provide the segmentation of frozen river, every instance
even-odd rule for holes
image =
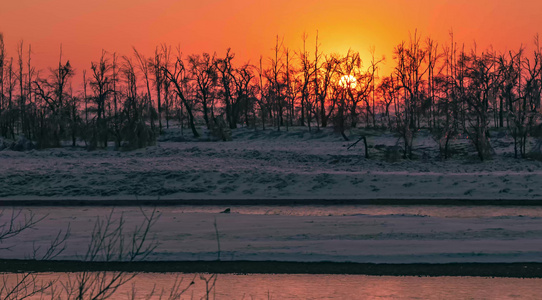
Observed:
[[[385,206],[243,206],[221,207],[167,206],[157,208],[158,217],[149,234],[159,244],[147,260],[173,261],[192,260],[216,260],[218,252],[217,233],[220,240],[221,260],[228,261],[244,260],[255,261],[269,260],[315,262],[322,261],[372,263],[401,263],[542,262],[542,209],[538,207],[523,207]],[[58,259],[79,259],[88,247],[92,231],[98,218],[103,221],[110,214],[113,221],[123,220],[123,231],[128,234],[145,219],[140,207],[31,207],[22,209],[21,219],[31,213],[38,218],[44,217],[34,228],[3,242],[3,246],[11,249],[0,252],[3,258],[29,258],[36,247],[45,248],[59,231],[71,228],[65,251],[59,255]],[[1,219],[7,220],[11,208],[7,208]],[[142,209],[148,216],[152,209],[147,207]],[[229,213],[220,213],[230,208]]]
[[[542,207],[450,206],[373,206],[361,205],[315,206],[165,206],[156,208],[157,219],[148,235],[158,244],[146,261],[175,261],[216,260],[218,255],[217,234],[220,240],[220,257],[222,261],[245,261],[338,262],[415,264],[420,263],[481,263],[542,262]],[[542,279],[467,277],[435,277],[291,274],[219,274],[210,299],[519,299],[538,299],[542,291]],[[70,230],[65,249],[56,259],[81,260],[88,247],[97,220],[105,220],[109,215],[114,225],[122,219],[124,233],[129,234],[151,214],[153,208],[127,207],[6,207],[0,219],[4,224],[10,219],[12,210],[20,213],[15,221],[31,217],[41,220],[32,228],[2,242],[1,258],[23,259],[32,257],[34,249],[45,249],[60,231]],[[130,293],[136,292],[134,299],[160,299],[148,296],[151,289],[169,291],[177,279],[183,279],[182,285],[195,282],[183,295],[185,299],[198,299],[206,295],[205,282],[199,275],[175,273],[143,273],[117,291],[114,299],[129,299]],[[59,283],[76,280],[77,273],[48,273],[39,275],[41,279],[57,278]],[[15,274],[3,274],[2,280],[14,280]]]

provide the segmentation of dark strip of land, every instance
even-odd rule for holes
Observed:
[[[316,205],[389,205],[406,206],[413,205],[436,206],[542,206],[542,199],[431,199],[163,199],[147,200],[143,199],[121,200],[110,199],[82,200],[69,199],[65,200],[55,199],[23,200],[0,200],[0,206],[214,206],[218,205],[235,206],[249,205],[252,206],[293,206]]]
[[[187,273],[248,274],[349,274],[387,276],[470,276],[493,277],[542,278],[542,263],[457,263],[435,264],[383,264],[361,263],[311,262],[246,261],[170,261],[148,262],[96,262],[62,261],[8,260],[0,260],[0,272],[12,273],[31,272],[97,272],[101,271],[122,272],[147,272],[166,273],[170,272]]]

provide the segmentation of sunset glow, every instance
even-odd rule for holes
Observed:
[[[123,55],[131,54],[133,46],[146,55],[150,55],[159,44],[179,45],[184,54],[208,52],[223,55],[227,48],[231,48],[239,64],[248,61],[256,64],[262,54],[264,58],[270,56],[276,36],[284,37],[284,45],[297,52],[302,48],[302,33],[308,33],[307,48],[313,49],[317,30],[321,50],[327,53],[345,53],[350,49],[361,52],[365,64],[369,59],[369,49],[374,46],[377,57],[386,56],[386,66],[391,65],[393,47],[403,40],[408,40],[410,33],[417,29],[419,33],[436,39],[441,45],[449,40],[449,32],[453,30],[457,43],[465,43],[470,47],[475,40],[481,50],[493,45],[498,52],[517,48],[522,44],[531,47],[533,35],[542,30],[542,18],[538,17],[542,9],[542,1],[522,1],[520,6],[512,0],[438,1],[422,0],[412,1],[386,0],[377,2],[348,0],[338,1],[324,0],[311,2],[278,0],[269,2],[257,2],[240,0],[224,1],[188,1],[166,0],[162,1],[142,0],[133,1],[123,0],[110,1],[100,0],[86,2],[62,0],[23,0],[19,1],[4,1],[0,10],[0,32],[4,32],[8,54],[15,55],[16,45],[20,40],[32,45],[35,63],[42,69],[55,65],[58,55],[59,44],[63,45],[65,57],[71,61],[80,77],[83,69],[89,69],[91,61],[97,60],[103,49]]]
[[[352,89],[356,88],[357,84],[357,81],[355,77],[351,75],[346,75],[342,76],[339,82],[339,85],[344,88],[348,88]]]

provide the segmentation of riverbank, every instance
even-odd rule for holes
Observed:
[[[338,274],[384,276],[465,276],[488,277],[535,278],[542,278],[542,263],[459,263],[437,264],[379,264],[357,263],[311,262],[250,261],[168,261],[146,262],[97,262],[63,261],[9,260],[0,260],[0,268],[7,273],[37,272],[41,273],[45,272],[50,273],[98,272],[103,271],[117,272],[174,273],[198,273],[221,274]]]
[[[414,158],[410,160],[402,159],[400,149],[401,141],[390,132],[371,130],[357,130],[350,133],[352,141],[345,141],[330,128],[311,133],[305,128],[291,128],[287,131],[265,131],[242,128],[233,131],[233,142],[209,142],[204,138],[195,140],[182,135],[178,129],[168,129],[155,146],[126,152],[106,150],[87,151],[82,147],[69,147],[21,152],[6,150],[0,151],[0,200],[9,201],[10,206],[15,200],[80,201],[115,201],[120,205],[124,202],[156,201],[161,205],[178,201],[194,201],[220,200],[254,202],[278,200],[287,201],[319,200],[346,200],[387,202],[402,198],[417,204],[453,200],[523,200],[542,200],[542,161],[513,158],[513,139],[504,132],[492,132],[492,143],[495,153],[493,160],[482,162],[477,159],[474,149],[467,137],[454,140],[451,145],[451,158],[445,160],[440,157],[438,145],[427,131],[419,131],[414,141]],[[365,159],[363,147],[359,144],[352,147],[355,138],[361,134],[367,135],[370,157]]]

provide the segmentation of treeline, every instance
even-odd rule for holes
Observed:
[[[0,135],[13,140],[21,135],[35,142],[39,148],[58,147],[62,141],[70,140],[73,145],[82,140],[90,149],[105,147],[108,142],[114,142],[117,149],[132,149],[154,144],[159,133],[174,121],[190,129],[194,137],[200,137],[199,127],[205,125],[214,136],[225,140],[229,139],[229,130],[238,127],[286,129],[291,126],[305,126],[310,130],[332,126],[347,140],[347,129],[360,126],[387,128],[402,136],[404,157],[411,158],[413,141],[419,128],[429,128],[438,142],[444,159],[449,156],[449,144],[459,135],[468,135],[482,160],[490,159],[493,153],[488,132],[490,127],[506,128],[513,137],[516,157],[525,156],[528,151],[527,138],[537,130],[542,89],[542,53],[537,36],[532,50],[528,52],[523,47],[502,54],[492,50],[466,49],[455,42],[451,33],[450,40],[441,45],[431,38],[421,38],[415,33],[410,39],[395,46],[393,58],[394,67],[392,73],[382,77],[380,69],[384,58],[376,59],[373,50],[370,61],[363,62],[358,51],[350,51],[344,55],[323,53],[319,48],[318,35],[313,45],[307,46],[307,36],[303,35],[303,48],[296,51],[289,49],[277,38],[272,57],[253,64],[239,64],[229,49],[223,57],[207,53],[183,56],[180,49],[164,45],[157,47],[153,55],[148,57],[135,50],[129,57],[103,51],[89,69],[77,74],[60,50],[59,65],[39,73],[32,65],[32,51],[19,42],[15,57],[7,57],[3,38],[0,34]],[[82,76],[82,87],[73,85],[75,75]]]

